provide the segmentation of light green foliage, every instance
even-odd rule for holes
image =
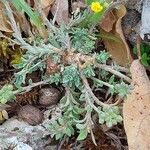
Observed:
[[[132,89],[133,91],[133,87],[132,86],[127,84],[123,82],[120,83],[118,82],[113,81],[115,80],[114,76],[111,76],[108,82],[105,82],[101,80],[96,78],[92,78],[96,86],[99,87],[107,86],[109,88],[109,92],[106,94],[110,94],[111,92],[111,95],[117,94],[122,98],[126,98],[128,94],[129,94]]]
[[[71,32],[72,34],[71,38],[72,46],[77,52],[80,52],[86,54],[91,53],[94,48],[96,38],[94,36],[94,39],[89,36],[88,29],[76,28],[74,30],[73,28]]]
[[[42,21],[39,16],[38,12],[33,12],[30,6],[23,0],[19,1],[21,0],[12,0],[14,6],[20,11],[20,10],[26,13],[30,18],[33,23],[34,24],[38,27],[42,26]]]
[[[88,66],[87,67],[83,69],[83,73],[86,77],[90,77],[95,76],[95,73],[92,66],[90,65]]]
[[[54,56],[56,55],[52,48],[50,47],[52,46],[46,45],[43,43],[42,43],[38,46],[30,46],[29,44],[28,48],[27,46],[28,50],[22,57],[22,59],[21,63],[15,65],[13,66],[17,69],[20,69],[20,71],[16,73],[15,74],[15,85],[18,87],[22,85],[23,84],[25,84],[26,75],[33,72],[34,71],[38,70],[43,71],[43,70],[46,66],[45,61],[48,56],[53,54]]]
[[[99,118],[99,122],[100,124],[104,124],[106,121],[106,125],[109,127],[112,127],[113,125],[117,125],[118,122],[122,122],[123,119],[122,118],[120,114],[119,109],[117,106],[112,106],[114,107],[103,107],[102,111],[100,107],[99,110],[99,114],[98,112]]]
[[[118,93],[120,97],[124,98],[128,97],[127,96],[133,88],[131,85],[126,84],[123,82],[120,83],[122,84],[115,84],[114,88],[116,93]]]
[[[145,66],[147,67],[150,66],[150,45],[143,43],[141,45],[141,63]],[[135,45],[133,49],[134,54],[138,55],[137,54],[137,49]]]
[[[71,64],[73,65],[67,66],[65,67],[63,72],[62,73],[63,78],[62,81],[63,84],[70,87],[75,87],[73,86],[79,87],[80,85],[80,79],[78,70],[76,65],[75,64]]]
[[[48,76],[43,76],[43,80],[45,80],[49,79],[50,84],[55,83],[57,85],[61,82],[61,78],[60,73],[55,73],[55,74]]]
[[[8,102],[6,101],[13,100],[15,99],[15,96],[13,92],[13,86],[9,84],[7,85],[6,83],[5,87],[4,85],[0,91],[0,103],[4,104]]]
[[[103,16],[105,12],[109,7],[111,3],[112,2],[108,2],[105,0],[86,0],[87,5],[89,5],[90,9],[92,4],[94,2],[99,2],[100,4],[103,8],[100,12],[93,12],[90,10],[89,15],[83,20],[81,24],[83,28],[84,27],[88,27],[86,26],[90,27],[91,25],[99,23],[99,22]]]
[[[37,58],[33,55],[28,54],[24,55],[24,58],[22,58],[22,62],[19,64],[13,66],[18,69],[22,69],[22,70],[16,73],[15,74],[15,85],[18,87],[22,85],[23,84],[25,84],[26,75],[29,73],[32,73],[34,71],[38,70],[38,69],[42,71],[43,69],[44,67],[45,69],[45,64],[41,61],[43,60],[38,59],[37,61]]]
[[[78,100],[78,98],[79,94],[74,92],[69,89],[67,89],[66,95],[61,99],[60,104],[63,111],[63,116],[62,116],[56,120],[52,121],[50,125],[50,130],[52,133],[52,135],[50,136],[54,137],[54,135],[57,140],[65,135],[69,135],[68,136],[74,135],[75,131],[74,132],[74,127],[76,123],[75,119],[76,120],[78,120],[80,118],[80,114],[83,113],[84,109],[81,109],[77,100]]]
[[[108,52],[102,51],[100,53],[96,55],[96,59],[98,63],[107,63],[105,62],[109,59],[107,58],[110,58],[110,56]]]
[[[63,135],[66,135],[70,137],[72,135],[74,135],[74,131],[75,133],[73,126],[72,128],[73,124],[73,121],[69,119],[71,118],[66,118],[62,116],[62,117],[57,120],[53,121],[50,125],[49,129],[51,132],[51,137],[54,137],[54,135],[56,140],[57,140],[63,137],[65,136]]]

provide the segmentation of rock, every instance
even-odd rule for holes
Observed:
[[[15,148],[12,149],[14,150],[33,150],[30,146],[22,142],[19,142]]]
[[[150,0],[144,0],[143,4],[142,15],[142,19],[141,30],[140,34],[141,38],[147,41],[148,43],[150,40]]]
[[[26,150],[30,150],[29,147],[33,149],[34,150],[45,150],[45,147],[51,145],[51,139],[49,135],[51,133],[43,127],[43,125],[32,126],[27,123],[23,121],[18,120],[17,117],[12,117],[14,118],[11,118],[5,122],[0,127],[0,150],[4,150],[5,149],[12,150],[15,148],[17,148],[17,150],[23,150],[24,147]],[[22,149],[18,149],[18,148],[22,148]]]
[[[120,2],[121,1],[122,1],[126,3],[126,7],[130,9],[134,9],[141,13],[142,9],[142,6],[143,0],[116,0]]]
[[[37,125],[41,123],[43,118],[43,113],[37,108],[31,105],[26,105],[24,106],[20,109],[20,110],[18,114],[19,118],[20,118],[31,125]]]
[[[125,17],[123,17],[122,21],[122,25],[123,27],[122,28],[126,39],[132,43],[135,43],[136,42],[136,38],[137,36],[140,32],[141,14],[137,11],[132,9],[128,9],[127,14],[126,13]]]
[[[57,104],[61,97],[61,95],[60,91],[55,88],[51,87],[52,88],[44,88],[40,90],[40,93],[39,102],[41,105],[48,106]]]

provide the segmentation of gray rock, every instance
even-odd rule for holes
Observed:
[[[142,21],[140,35],[143,40],[144,38],[144,37],[148,40],[150,40],[150,0],[144,0],[143,4],[142,15]]]
[[[8,120],[0,126],[0,150],[3,150],[11,147],[11,149],[16,150],[40,150],[44,150],[45,145],[49,145],[47,144],[51,143],[50,132],[43,127],[43,125],[32,126],[27,123],[23,121],[21,121],[16,118],[11,118]]]
[[[33,150],[30,146],[24,143],[20,142],[20,144],[19,142],[15,148],[12,149],[15,150]]]

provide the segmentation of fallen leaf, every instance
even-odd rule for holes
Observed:
[[[132,84],[134,85],[134,89],[125,102],[124,101],[123,107],[124,127],[126,132],[129,148],[129,150],[149,150],[150,148],[150,82],[145,70],[145,69],[141,64],[139,60],[135,60],[132,64],[130,69],[132,77]]]
[[[3,6],[2,2],[0,2],[0,31],[8,32],[12,32],[11,28],[7,21],[8,21],[8,20],[5,13],[4,14],[3,8],[4,10],[4,4]]]
[[[100,25],[101,29],[102,29],[101,32],[103,34],[108,34],[112,35],[112,34],[119,39],[120,42],[115,42],[114,40],[108,39],[104,39],[104,43],[106,48],[110,53],[111,54],[113,59],[119,64],[123,66],[124,66],[128,63],[132,61],[132,57],[131,56],[129,47],[127,43],[123,34],[122,28],[121,25],[121,21],[123,17],[124,17],[126,13],[126,9],[124,5],[120,5],[120,7],[118,8],[116,8],[107,14],[106,15],[102,21]]]
[[[19,22],[19,25],[21,29],[26,35],[30,35],[30,34],[31,30],[30,32],[31,28],[29,21],[28,22],[25,16],[22,12],[19,12],[14,9],[13,12],[14,12],[14,16],[16,21]]]
[[[55,1],[56,0],[41,0],[41,7],[46,16],[48,16],[50,9],[52,5]]]
[[[69,19],[69,15],[68,6],[69,8],[68,4],[68,0],[63,0],[63,3],[62,0],[56,0],[51,9],[51,11],[53,15],[56,20],[56,22],[60,25],[63,23],[67,24]]]
[[[110,32],[113,28],[114,23],[118,20],[117,19],[113,12],[112,11],[108,13],[107,13],[102,22],[101,25],[100,25],[103,30],[107,32]]]

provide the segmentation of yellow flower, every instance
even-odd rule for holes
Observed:
[[[103,10],[103,6],[98,2],[92,2],[91,6],[91,10],[96,13],[101,12]]]

